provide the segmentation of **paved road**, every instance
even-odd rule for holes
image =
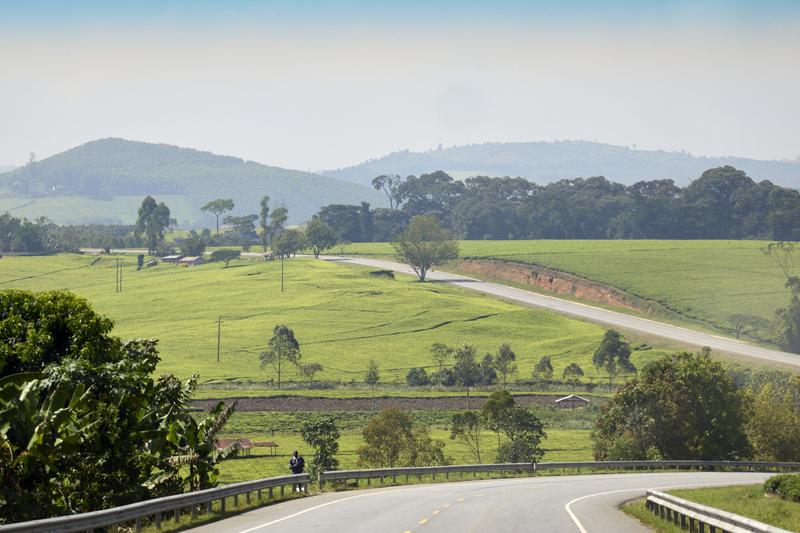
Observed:
[[[428,279],[495,296],[524,305],[543,308],[595,322],[669,339],[688,345],[700,347],[707,346],[713,350],[765,361],[787,365],[800,368],[800,355],[765,348],[749,344],[730,338],[692,330],[656,321],[562,299],[508,286],[450,273],[438,271],[433,271],[428,273]],[[391,261],[356,257],[323,256],[323,260],[367,266],[413,275],[413,270],[406,265]]]
[[[266,507],[194,529],[199,532],[271,533],[326,532],[340,533],[475,532],[521,532],[525,531],[597,533],[610,532],[645,532],[649,530],[616,509],[623,502],[643,495],[646,489],[663,489],[681,487],[761,483],[769,474],[751,473],[647,473],[541,477],[435,484],[333,493],[298,499]]]

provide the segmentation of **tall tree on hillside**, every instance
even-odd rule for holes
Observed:
[[[442,227],[438,220],[432,216],[416,216],[411,222],[406,230],[398,236],[397,240],[393,244],[399,259],[413,268],[420,281],[424,281],[428,271],[433,265],[458,258],[458,245],[449,231]]]
[[[533,370],[532,375],[534,379],[541,379],[548,380],[552,379],[554,370],[552,364],[551,360],[551,356],[546,355],[541,358],[535,365]]]
[[[384,192],[389,200],[390,204],[390,209],[395,210],[399,207],[399,202],[397,198],[399,188],[402,183],[402,178],[398,175],[382,175],[373,179],[371,183],[376,190]]]
[[[263,251],[266,252],[270,239],[270,219],[269,196],[266,195],[262,197],[260,202],[259,223],[261,229],[261,233],[260,237]]]
[[[621,334],[614,330],[607,330],[600,345],[593,356],[593,364],[598,368],[605,369],[609,377],[609,386],[611,386],[614,377],[621,372],[635,372],[636,368],[630,361],[631,350],[629,344]]]
[[[770,257],[781,270],[786,280],[785,286],[790,292],[790,299],[789,306],[776,310],[776,328],[779,346],[783,349],[795,353],[800,353],[800,277],[796,276],[796,271],[800,249],[796,243],[779,241],[771,243],[762,250],[764,254]]]
[[[470,400],[469,391],[471,387],[477,384],[481,377],[481,367],[476,360],[476,348],[471,345],[465,344],[455,350],[454,357],[455,362],[453,366],[453,372],[457,383],[466,388],[467,409],[470,409]]]
[[[562,379],[568,383],[572,384],[572,392],[574,395],[576,384],[580,382],[580,378],[584,376],[584,371],[577,363],[573,362],[568,365],[564,370],[562,375]]]
[[[143,201],[138,211],[138,216],[135,227],[134,232],[137,239],[144,238],[150,254],[155,254],[160,243],[163,242],[165,232],[173,222],[170,216],[170,209],[162,202],[157,204],[155,199],[148,195]]]
[[[517,371],[517,367],[515,363],[516,355],[508,344],[503,343],[494,358],[494,367],[503,377],[503,385],[506,386],[508,374],[512,374]]]
[[[279,390],[281,387],[281,376],[287,364],[298,365],[301,356],[299,343],[296,339],[293,330],[284,325],[277,325],[273,330],[273,334],[268,343],[268,348],[260,353],[260,357],[261,369],[268,365],[272,366],[276,373],[278,381],[277,384]]]
[[[315,258],[319,257],[320,253],[334,246],[338,240],[336,232],[324,222],[318,218],[314,218],[307,225],[305,233],[307,243],[312,249]]]
[[[375,388],[380,381],[380,377],[379,368],[377,363],[374,359],[370,359],[365,375],[365,383],[369,385],[371,389],[371,409],[374,410],[374,406]]]
[[[435,343],[431,345],[431,356],[437,366],[437,371],[439,375],[441,375],[445,365],[454,352],[454,349],[442,343]]]
[[[270,214],[270,228],[271,242],[280,237],[281,237],[285,229],[285,224],[288,218],[288,208],[281,206],[273,210]]]
[[[234,203],[232,199],[216,199],[209,202],[202,207],[201,208],[201,212],[209,212],[215,215],[216,219],[216,235],[219,236],[219,220],[221,215],[227,211],[232,211],[234,207]]]
[[[451,430],[450,439],[454,440],[459,439],[468,447],[475,457],[477,463],[481,464],[480,440],[481,438],[482,420],[480,415],[476,412],[472,411],[464,411],[453,415],[451,422]]]

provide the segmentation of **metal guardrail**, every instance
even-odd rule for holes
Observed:
[[[571,470],[661,470],[665,469],[686,470],[708,470],[715,469],[724,470],[775,471],[800,470],[800,462],[771,463],[747,461],[709,461],[674,460],[670,461],[601,461],[577,462],[521,463],[458,465],[419,467],[406,467],[320,472],[319,481],[322,486],[327,482],[346,482],[350,480],[366,479],[369,485],[372,479],[378,479],[383,484],[387,478],[391,478],[392,483],[396,483],[398,477],[405,477],[406,483],[412,475],[421,480],[422,476],[431,476],[435,481],[437,474],[449,479],[452,474],[459,474],[462,479],[468,473],[476,474],[490,472],[498,473],[511,472],[515,473],[526,472],[534,473],[560,470]]]
[[[61,517],[51,518],[0,526],[0,531],[4,533],[23,532],[66,533],[80,531],[91,531],[96,528],[107,527],[112,531],[121,524],[132,524],[136,531],[140,531],[144,520],[152,518],[151,523],[160,528],[163,519],[171,517],[176,523],[180,522],[182,514],[187,513],[193,518],[197,518],[198,508],[205,507],[207,513],[213,512],[213,501],[219,501],[218,511],[224,512],[226,499],[233,496],[234,505],[238,505],[238,497],[244,493],[247,503],[251,502],[251,493],[257,493],[258,500],[262,500],[262,491],[268,491],[268,498],[273,498],[274,489],[280,489],[280,495],[284,497],[286,485],[300,485],[304,494],[308,494],[309,474],[298,474],[237,483],[215,488],[159,498],[103,510]]]
[[[703,533],[707,530],[734,533],[791,533],[786,530],[732,513],[696,503],[656,490],[647,490],[646,507],[657,516],[674,524],[682,529],[687,529],[691,532],[696,531]]]
[[[32,532],[65,533],[117,526],[123,524],[132,524],[137,532],[146,520],[160,528],[162,520],[171,518],[178,523],[187,512],[194,519],[203,506],[209,513],[213,511],[213,501],[219,501],[218,510],[224,513],[226,498],[234,497],[234,505],[238,505],[238,496],[245,495],[248,504],[251,500],[251,494],[256,492],[260,501],[263,490],[268,490],[268,497],[273,498],[273,490],[279,487],[281,496],[285,495],[285,486],[300,484],[306,495],[311,477],[307,474],[298,474],[237,483],[216,488],[164,497],[98,511],[0,526],[0,533]],[[589,470],[593,471],[674,469],[679,470],[726,470],[775,471],[800,470],[800,462],[767,463],[763,462],[734,461],[594,461],[586,462],[513,463],[390,468],[320,472],[319,483],[364,479],[380,479],[382,484],[388,477],[395,483],[398,477],[405,476],[407,482],[410,476],[431,476],[434,480],[438,474],[448,479],[452,474],[459,474],[463,478],[466,473],[535,473],[560,470]],[[781,531],[775,529],[763,531]]]

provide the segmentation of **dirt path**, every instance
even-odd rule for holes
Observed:
[[[288,396],[274,396],[272,397],[256,397],[238,398],[237,411],[244,412],[269,411],[368,411],[372,409],[370,398],[323,398]],[[396,408],[407,410],[449,410],[466,408],[466,396],[459,397],[375,397],[375,409]],[[559,395],[531,395],[514,395],[517,404],[522,406],[539,405],[553,405]],[[192,400],[191,406],[209,410],[217,403],[219,399]],[[480,408],[486,400],[486,397],[471,397],[470,408]],[[585,396],[593,402],[602,403],[605,399]],[[235,398],[227,398],[223,401],[230,402]]]

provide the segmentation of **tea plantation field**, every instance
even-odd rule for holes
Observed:
[[[465,342],[475,344],[481,355],[507,341],[517,353],[521,378],[529,378],[533,364],[543,355],[552,355],[557,377],[570,362],[579,362],[589,377],[602,378],[591,364],[591,356],[603,334],[602,327],[542,311],[525,308],[439,284],[421,284],[403,275],[395,279],[374,275],[366,268],[338,265],[318,260],[297,258],[286,262],[286,291],[280,292],[280,262],[238,260],[225,269],[219,262],[188,268],[165,264],[136,272],[135,257],[125,257],[123,292],[116,294],[114,257],[65,254],[48,257],[4,257],[0,259],[0,289],[16,288],[32,290],[68,289],[88,299],[98,311],[115,319],[115,333],[123,338],[150,337],[160,338],[161,370],[184,377],[199,371],[202,381],[265,381],[274,377],[273,372],[259,369],[258,352],[264,348],[276,323],[292,326],[301,345],[303,361],[318,361],[326,368],[315,379],[361,382],[369,358],[379,361],[382,382],[402,382],[409,367],[432,365],[428,348],[435,341],[453,345]],[[657,349],[635,353],[632,360],[638,365],[665,352]],[[216,362],[217,316],[222,316],[221,361]],[[282,379],[300,379],[291,367]]]
[[[760,241],[701,241],[612,240],[592,241],[541,240],[537,241],[460,241],[461,257],[496,259],[536,264],[572,273],[663,304],[690,319],[708,321],[724,329],[730,328],[730,317],[737,314],[747,314],[771,321],[777,308],[785,306],[789,298],[780,269],[760,250],[768,243]],[[350,254],[391,255],[394,251],[389,243],[364,243],[345,246],[344,252]]]

